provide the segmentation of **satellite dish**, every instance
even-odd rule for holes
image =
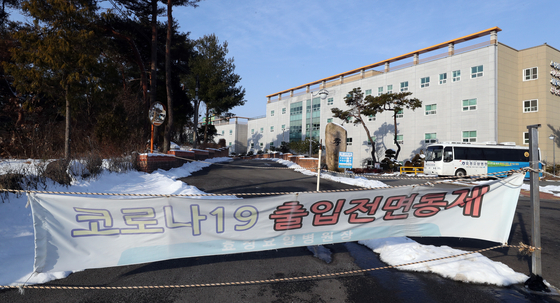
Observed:
[[[158,102],[155,102],[151,107],[149,111],[149,119],[151,123],[155,126],[159,126],[165,121],[166,115],[166,111],[164,105]]]

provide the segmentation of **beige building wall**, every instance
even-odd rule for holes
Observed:
[[[560,79],[551,75],[551,70],[555,70],[551,65],[552,61],[560,64],[560,51],[546,44],[522,50],[517,50],[499,43],[498,53],[498,142],[515,142],[519,145],[527,145],[525,134],[527,130],[527,125],[539,124],[543,125],[539,129],[539,146],[541,150],[542,159],[551,163],[553,159],[553,152],[552,141],[548,138],[555,131],[556,136],[560,136],[560,96],[551,93],[551,87],[560,88],[551,84],[551,79]],[[536,111],[524,111],[524,101],[537,100],[538,107]],[[524,70],[537,67],[537,78],[525,80]],[[560,147],[557,143],[556,148]]]
[[[551,75],[551,71],[553,70],[560,75],[560,68],[556,69],[550,66],[551,61],[560,64],[560,50],[554,48],[545,44],[543,53],[546,57],[545,64],[545,68],[543,71],[543,81],[544,91],[542,92],[546,97],[542,105],[542,108],[545,114],[546,122],[542,123],[543,125],[542,129],[540,132],[546,141],[543,150],[543,158],[548,160],[548,162],[552,162],[552,140],[547,138],[554,133],[559,139],[556,140],[555,153],[560,155],[559,153],[560,141],[560,96],[551,93],[551,88],[555,88],[556,90],[560,90],[560,86],[555,86],[551,84],[551,78],[560,81],[560,77]],[[559,157],[556,157],[556,163],[560,162]],[[546,152],[546,159],[544,153],[544,152]]]
[[[497,119],[498,123],[497,130],[497,142],[515,142],[521,144],[519,139],[518,124],[520,118],[520,110],[518,104],[518,89],[519,82],[516,76],[519,74],[518,59],[518,51],[503,44],[498,43],[498,55],[497,64],[498,68],[497,77],[497,93],[498,97],[497,112]]]

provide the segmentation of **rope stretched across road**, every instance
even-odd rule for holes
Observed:
[[[227,282],[205,283],[193,284],[167,285],[122,286],[68,286],[46,285],[0,285],[0,289],[4,288],[13,289],[18,288],[21,292],[25,289],[42,289],[55,290],[59,289],[68,290],[123,290],[146,289],[192,288],[226,286],[252,285],[259,284],[285,282],[294,282],[306,280],[331,278],[365,273],[369,272],[413,265],[460,257],[501,248],[518,248],[520,253],[525,255],[530,254],[536,250],[541,250],[541,248],[537,248],[520,243],[519,245],[512,245],[504,244],[469,252],[443,257],[395,265],[391,265],[366,269],[353,270],[341,272],[302,276],[281,278],[270,279]]]
[[[152,194],[130,193],[114,193],[74,192],[55,191],[35,190],[26,190],[4,189],[0,189],[0,192],[11,192],[21,194],[33,193],[48,194],[71,195],[82,195],[105,196],[128,196],[151,197],[178,197],[201,196],[265,196],[278,195],[318,193],[348,192],[381,189],[408,187],[429,186],[431,187],[437,184],[447,183],[450,181],[446,179],[445,180],[411,185],[401,185],[377,187],[366,187],[346,189],[325,190],[319,191],[289,192],[277,192],[255,193],[224,193],[184,194]],[[453,178],[454,181],[466,180],[471,181],[479,179],[484,179],[497,174],[504,174],[503,172],[501,173],[494,173],[468,176]],[[520,170],[513,170],[506,172],[510,174],[524,172],[525,168]],[[251,167],[254,168],[261,168],[259,167]]]

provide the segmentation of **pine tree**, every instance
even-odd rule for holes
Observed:
[[[206,105],[206,125],[208,125],[211,114],[215,115],[219,115],[245,103],[245,89],[237,85],[241,81],[241,77],[235,73],[234,58],[227,58],[228,51],[227,47],[228,45],[227,41],[221,44],[215,35],[211,34],[203,37],[197,40],[196,49],[197,53],[190,63],[191,71],[191,75],[185,79],[186,84],[190,91],[194,92],[198,78],[200,85],[198,92],[199,99],[203,101]],[[203,142],[207,142],[206,129]]]
[[[96,69],[99,57],[99,51],[96,47],[97,36],[91,26],[96,20],[96,2],[92,0],[30,0],[22,4],[22,10],[28,14],[34,19],[33,24],[22,28],[13,36],[19,41],[19,47],[13,48],[11,52],[13,63],[8,63],[4,65],[7,72],[13,76],[15,85],[18,91],[25,92],[41,93],[56,98],[64,97],[65,129],[65,139],[64,154],[66,159],[70,159],[71,101],[75,96],[81,94],[77,90],[81,82],[86,81],[92,82],[97,81],[91,71]]]
[[[347,94],[344,100],[349,109],[343,110],[336,108],[331,109],[334,117],[341,119],[345,122],[353,121],[354,124],[361,124],[366,132],[368,139],[372,145],[371,157],[374,163],[376,162],[375,149],[375,143],[364,120],[365,117],[374,116],[385,111],[393,111],[394,127],[394,142],[397,146],[397,151],[395,157],[397,159],[401,149],[400,145],[397,140],[397,124],[396,120],[397,114],[405,108],[414,110],[422,106],[422,102],[416,98],[409,98],[412,92],[387,93],[377,96],[368,95],[364,98],[361,88],[355,88]]]

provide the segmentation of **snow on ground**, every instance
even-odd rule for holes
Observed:
[[[500,262],[493,261],[479,253],[447,259],[399,267],[397,269],[401,270],[423,272],[431,272],[456,281],[485,284],[494,284],[500,286],[505,286],[525,282],[529,277],[524,274],[515,272],[506,265]],[[465,251],[451,248],[447,246],[438,247],[431,245],[422,245],[406,237],[398,237],[394,238],[375,239],[358,242],[368,247],[380,255],[380,259],[384,262],[391,265],[397,265],[443,257],[465,253]]]
[[[375,180],[371,180],[363,177],[358,176],[350,177],[343,177],[335,176],[328,174],[322,173],[321,176],[322,179],[326,179],[341,183],[362,187],[368,188],[372,188],[387,187],[385,183]],[[298,165],[293,162],[281,159],[275,158],[257,158],[260,160],[267,160],[277,162],[295,170],[295,171],[300,172],[305,175],[316,176],[317,173],[305,169]]]
[[[0,259],[2,263],[0,274],[0,285],[18,285],[23,283],[32,284],[43,283],[68,276],[72,272],[60,272],[49,274],[40,274],[31,276],[34,256],[34,243],[31,210],[25,207],[27,200],[24,195],[9,194],[9,201],[0,204]],[[105,171],[93,180],[75,180],[71,186],[65,187],[49,183],[48,190],[61,191],[166,194],[184,194],[203,193],[196,188],[175,179],[188,176],[192,173],[212,164],[206,163],[188,163],[180,167],[167,171],[159,170],[149,174],[133,171],[122,173],[112,173]],[[493,261],[479,254],[475,254],[466,257],[449,259],[435,263],[431,262],[399,269],[432,272],[454,280],[466,282],[493,284],[501,286],[524,282],[528,277],[523,274],[517,273],[502,263]],[[465,252],[444,246],[440,247],[428,245],[422,245],[406,237],[369,240],[359,242],[379,254],[381,259],[388,264],[395,265],[463,253]],[[351,178],[333,177],[322,173],[322,177],[348,184],[373,188],[388,186],[381,182],[358,177]],[[7,168],[24,165],[26,161],[1,161],[0,166],[0,173]],[[299,167],[289,161],[273,159],[307,175],[316,174]],[[309,248],[314,254],[327,262],[329,253],[318,247]],[[206,160],[212,162],[230,161],[229,157]]]
[[[549,185],[545,186],[539,186],[539,191],[542,192],[552,194],[557,197],[560,197],[560,185]],[[526,184],[524,183],[521,187],[522,190],[526,190],[529,191],[530,189],[530,184]]]

